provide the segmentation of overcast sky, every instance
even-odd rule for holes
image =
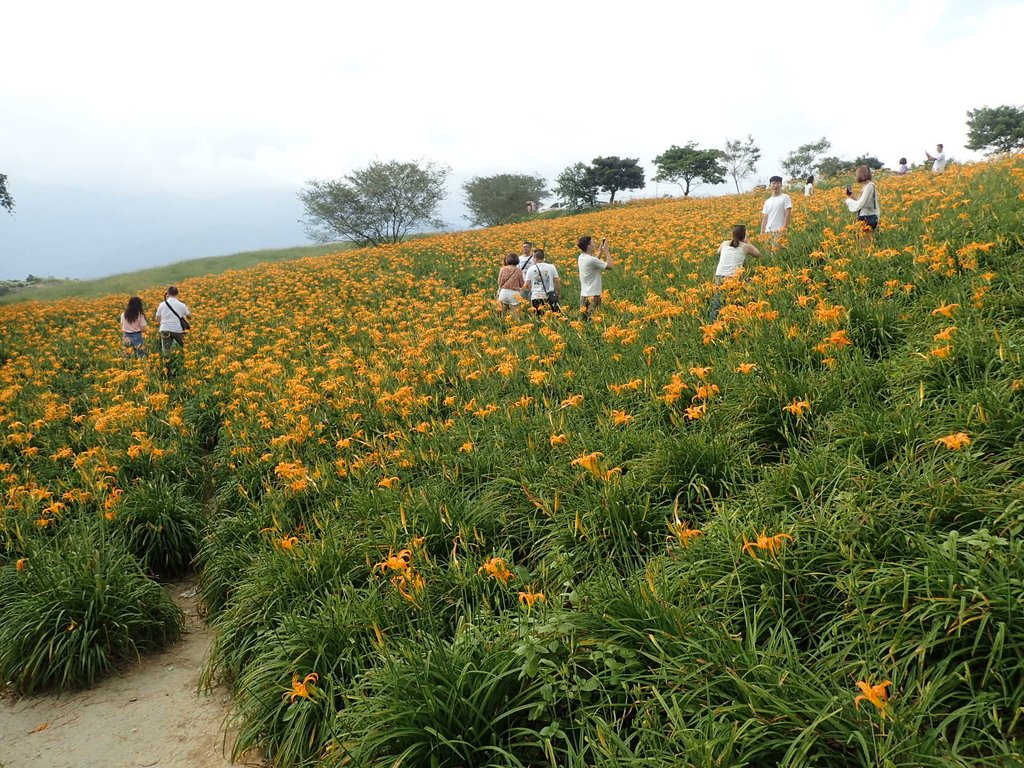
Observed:
[[[940,140],[955,160],[979,157],[964,148],[968,108],[1024,103],[1015,35],[1024,27],[1024,2],[915,0],[837,2],[521,2],[232,2],[180,0],[173,3],[38,1],[6,4],[2,15],[4,72],[0,80],[0,166],[17,206],[13,217],[0,210],[0,279],[36,274],[90,277],[200,256],[306,242],[296,192],[308,178],[338,177],[375,159],[430,159],[453,168],[443,216],[453,227],[464,227],[460,185],[475,174],[537,173],[552,181],[565,166],[601,155],[637,157],[653,177],[652,158],[674,143],[721,147],[725,140],[752,134],[764,153],[757,181],[779,171],[779,159],[798,145],[827,135],[840,158],[872,153],[891,166],[903,155],[918,163]],[[640,195],[679,193],[676,186],[650,184]]]

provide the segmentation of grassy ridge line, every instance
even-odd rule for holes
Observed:
[[[39,300],[44,301],[71,298],[94,298],[116,294],[136,295],[145,290],[179,282],[189,278],[217,275],[232,270],[243,270],[263,264],[331,254],[351,249],[353,245],[346,243],[333,243],[278,249],[267,249],[187,260],[166,265],[89,280],[70,281],[21,289],[0,297],[0,305]]]

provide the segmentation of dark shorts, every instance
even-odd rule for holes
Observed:
[[[873,230],[877,228],[879,221],[879,217],[875,215],[862,216],[864,215],[858,217],[858,221],[862,222]]]

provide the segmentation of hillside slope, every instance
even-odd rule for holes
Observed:
[[[71,543],[88,540],[144,603],[144,581],[195,558],[210,618],[218,633],[207,676],[234,684],[239,751],[258,745],[278,765],[623,766],[1017,766],[1024,760],[1024,650],[1022,533],[1024,277],[1024,161],[1008,160],[879,180],[883,224],[873,239],[852,222],[838,189],[796,199],[792,230],[778,243],[754,238],[766,254],[743,281],[723,287],[726,305],[714,324],[706,323],[716,248],[737,221],[756,227],[762,199],[756,194],[628,205],[578,217],[442,236],[183,282],[182,296],[195,315],[180,379],[163,381],[158,356],[125,362],[111,324],[120,302],[72,300],[0,308],[0,491],[0,611],[23,617],[0,635],[0,673],[23,689],[74,684],[79,677],[47,678],[33,648],[65,642],[94,616],[78,607],[98,600],[94,564]],[[501,324],[492,300],[500,257],[527,238],[544,247],[564,278],[564,307],[574,305],[576,237],[608,237],[619,263],[605,278],[606,302],[591,324],[570,313]],[[41,599],[41,570],[51,582],[75,583],[74,602]],[[62,668],[77,672],[70,648]]]

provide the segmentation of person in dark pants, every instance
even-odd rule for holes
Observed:
[[[185,331],[189,328],[188,318],[192,317],[189,308],[178,298],[179,290],[174,285],[168,287],[163,300],[158,306],[156,312],[156,319],[159,323],[160,333],[161,353],[164,361],[165,373],[168,379],[174,378],[183,369]]]

